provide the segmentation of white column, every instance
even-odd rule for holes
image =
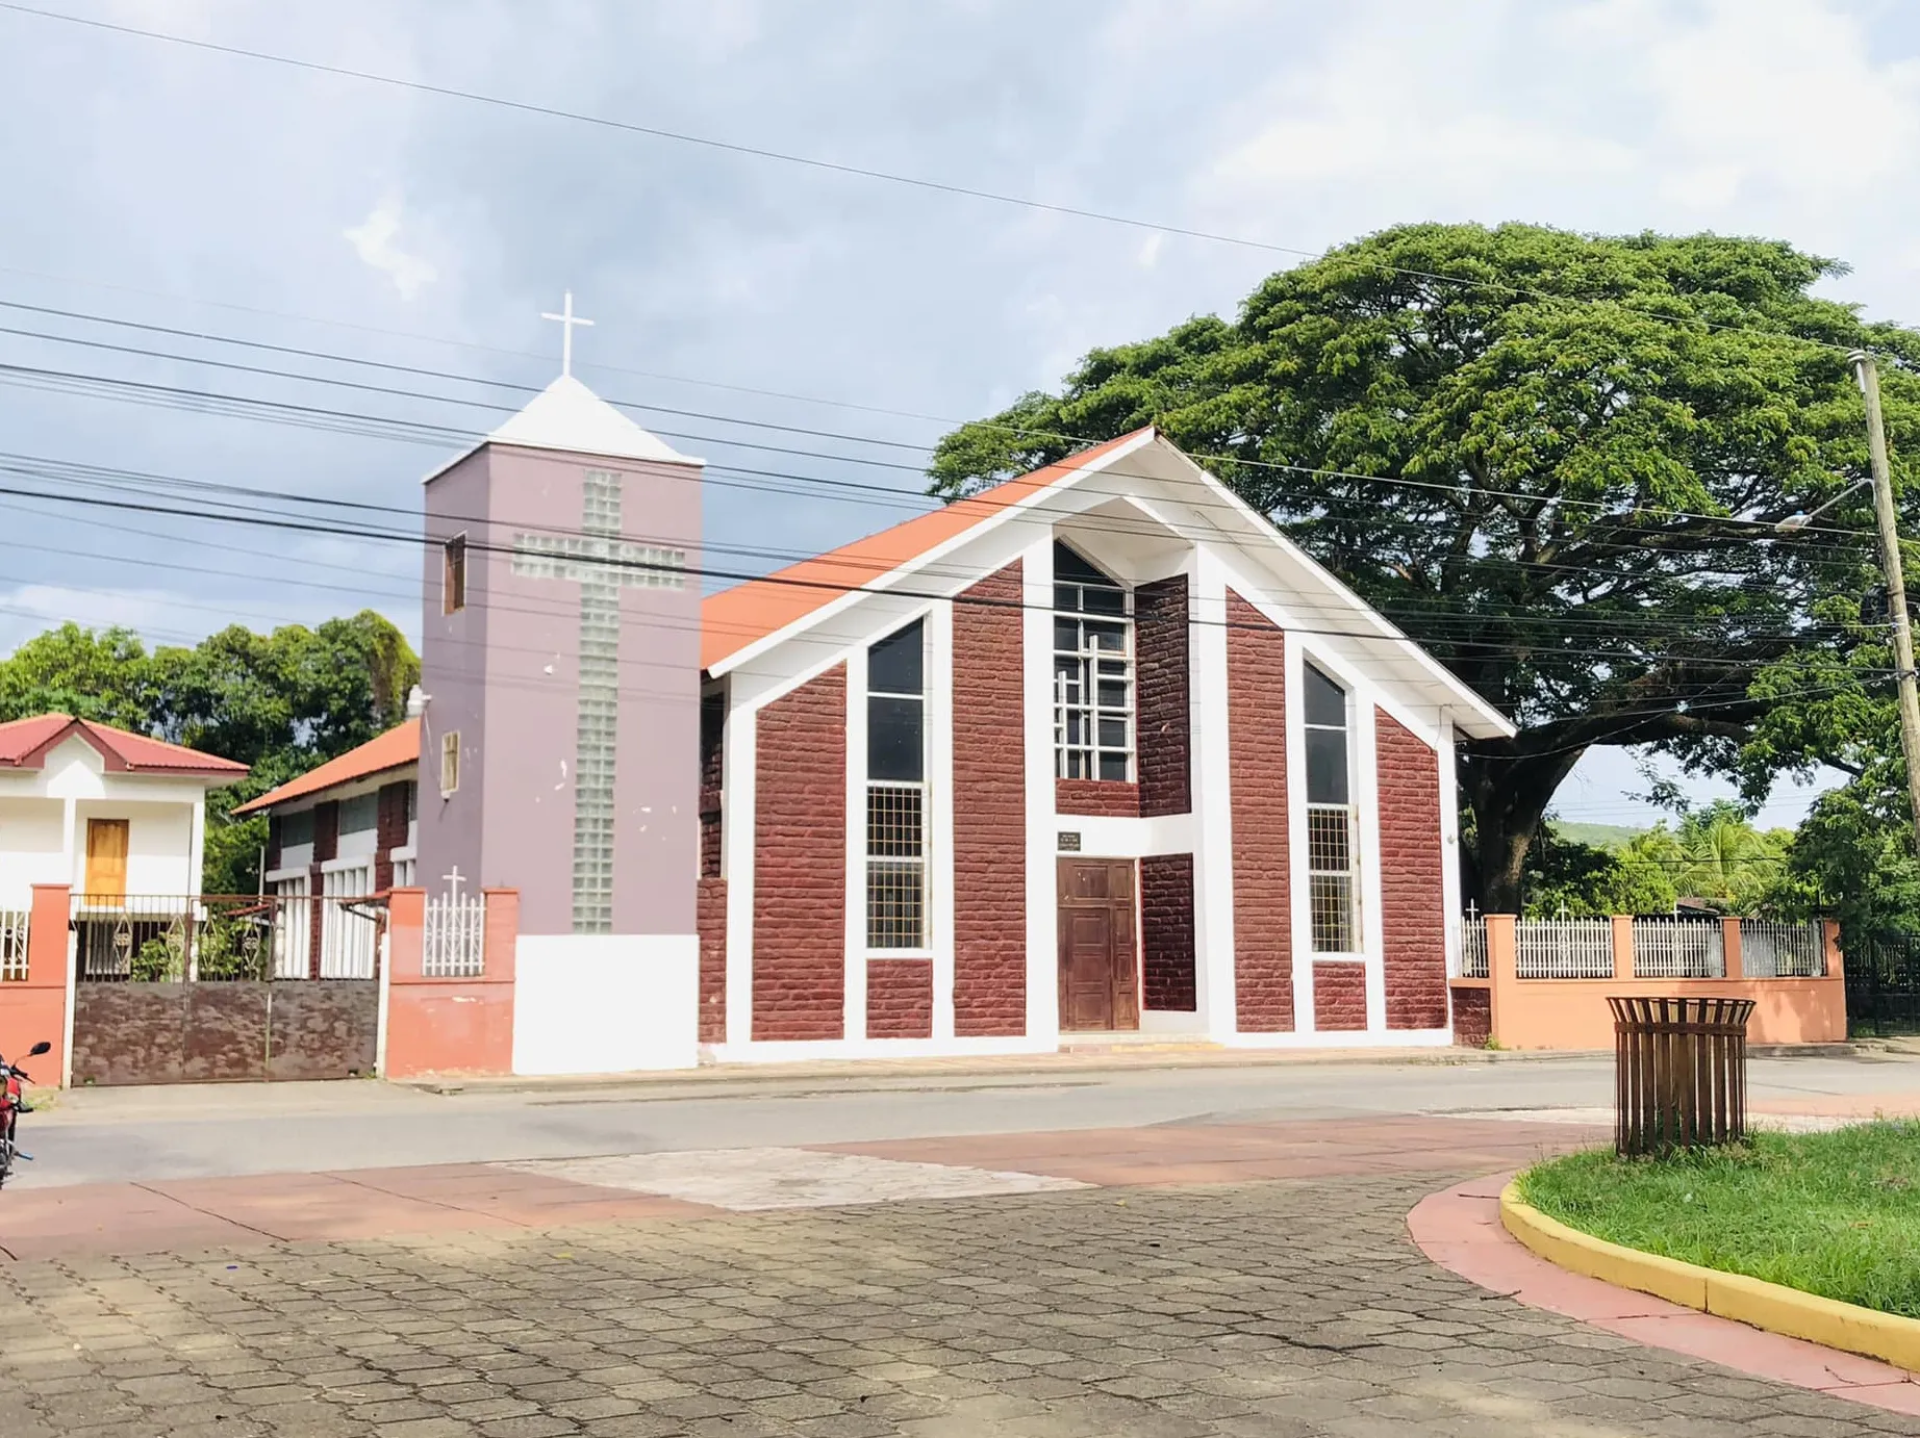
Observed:
[[[205,804],[203,797],[189,803],[189,863],[185,893],[190,896],[200,894],[204,889]]]
[[[1362,903],[1362,947],[1365,957],[1365,984],[1368,1032],[1384,1032],[1387,1027],[1384,978],[1384,917],[1377,726],[1377,712],[1371,689],[1356,685],[1351,695],[1353,737],[1355,753],[1354,796],[1358,814]]]
[[[1305,748],[1303,722],[1303,657],[1301,645],[1295,634],[1287,634],[1285,646],[1285,745],[1286,749],[1289,892],[1291,914],[1293,1001],[1295,1031],[1303,1034],[1315,1032],[1313,964],[1306,808]]]
[[[1022,555],[1023,601],[1023,685],[1026,786],[1027,898],[1026,1035],[1031,1039],[1058,1042],[1057,833],[1055,778],[1053,680],[1053,601],[1052,536],[1050,528],[1030,543]]]
[[[867,1035],[866,834],[868,650],[863,646],[854,646],[846,657],[845,810],[844,840],[846,879],[843,931],[843,1039],[863,1043]]]
[[[932,1035],[935,1040],[951,1039],[955,1033],[954,990],[956,945],[955,912],[953,725],[953,605],[942,601],[929,612],[926,676],[928,843],[928,938],[933,950],[932,971],[933,996]]]
[[[77,802],[73,797],[63,799],[63,851],[65,871],[69,884],[75,893],[83,892],[85,887],[85,875],[78,867],[76,823]]]
[[[1197,1022],[1202,1032],[1216,1040],[1235,1032],[1233,872],[1230,740],[1228,725],[1228,643],[1225,575],[1209,550],[1196,547],[1189,615],[1190,695],[1189,713],[1191,802],[1193,811],[1194,917]]]
[[[723,744],[723,787],[725,798],[723,838],[727,914],[725,1032],[728,1046],[741,1046],[750,1042],[753,964],[753,900],[755,879],[756,749],[757,709],[730,705]]]
[[[1451,978],[1460,974],[1460,917],[1463,912],[1461,888],[1461,856],[1459,840],[1457,767],[1454,726],[1444,711],[1439,715],[1437,753],[1443,898],[1443,915],[1448,973]]]

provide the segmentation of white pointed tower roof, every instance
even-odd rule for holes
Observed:
[[[565,374],[555,380],[521,410],[477,444],[426,477],[430,481],[488,443],[623,459],[702,465],[705,461],[682,454],[603,400],[577,379]]]

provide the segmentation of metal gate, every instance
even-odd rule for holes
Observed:
[[[72,1077],[77,1086],[343,1078],[372,1074],[376,1061],[379,1017],[377,958],[385,908],[374,900],[337,896],[285,899],[273,896],[166,898],[75,895],[71,914],[75,972]],[[343,966],[349,977],[294,977],[311,971],[304,962],[315,926],[336,937],[336,946],[367,961]]]
[[[1857,941],[1848,936],[1843,965],[1849,1030],[1854,1036],[1920,1032],[1920,934],[1888,933]]]

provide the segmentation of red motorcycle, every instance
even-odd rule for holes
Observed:
[[[23,1095],[23,1085],[31,1081],[30,1075],[17,1064],[10,1064],[0,1057],[0,1187],[4,1187],[16,1159],[31,1161],[32,1156],[19,1151],[15,1141],[19,1114],[33,1112]],[[50,1043],[42,1041],[29,1050],[27,1057],[38,1057],[51,1051]]]

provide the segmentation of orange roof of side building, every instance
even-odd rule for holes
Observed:
[[[851,589],[869,584],[994,516],[1032,498],[1088,464],[1152,431],[1148,428],[1099,444],[1025,475],[1009,479],[973,495],[860,540],[710,596],[702,603],[702,668],[711,669],[758,642],[821,609]]]
[[[365,743],[234,809],[235,816],[257,812],[385,772],[416,764],[419,758],[420,720],[413,718]]]
[[[70,737],[79,737],[101,755],[109,772],[236,778],[248,772],[248,765],[64,713],[52,713],[0,724],[0,770],[42,769],[51,750]]]

